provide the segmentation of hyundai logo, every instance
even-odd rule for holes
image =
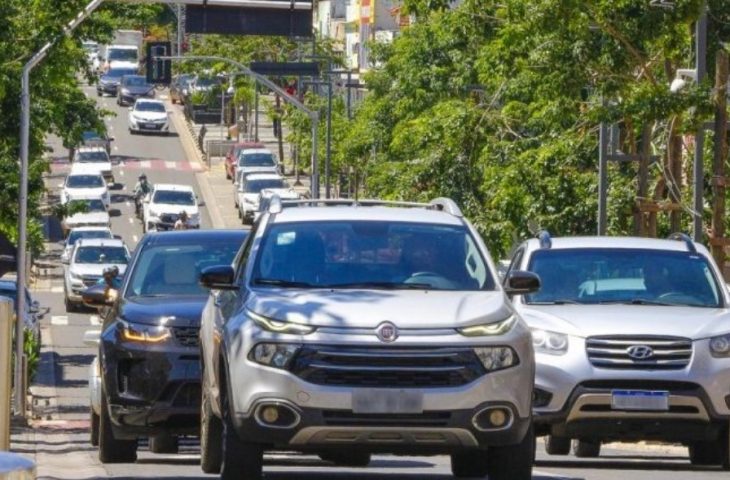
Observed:
[[[654,353],[653,349],[646,345],[634,345],[627,348],[627,353],[630,358],[637,360],[645,360],[653,357]]]
[[[376,330],[376,334],[380,341],[386,343],[390,343],[396,340],[399,336],[398,328],[394,324],[390,322],[384,322],[378,326]]]

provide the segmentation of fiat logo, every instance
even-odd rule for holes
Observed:
[[[377,327],[376,332],[377,336],[379,340],[385,343],[390,343],[394,341],[398,338],[399,334],[398,329],[393,323],[389,322],[384,322]]]
[[[639,360],[645,360],[650,358],[655,354],[652,348],[646,345],[634,345],[627,348],[627,353],[632,359]]]

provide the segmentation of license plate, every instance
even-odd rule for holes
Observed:
[[[663,391],[627,390],[614,390],[612,393],[612,410],[619,410],[654,411],[669,411],[669,391]]]
[[[154,124],[146,124],[145,123],[144,128],[152,129],[156,128],[156,125]]]
[[[419,391],[388,389],[364,389],[354,391],[352,397],[352,408],[354,413],[359,414],[384,414],[388,413],[401,414],[417,414],[423,412],[423,393]]]

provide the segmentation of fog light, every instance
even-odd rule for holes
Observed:
[[[277,408],[273,406],[270,406],[263,409],[262,413],[262,417],[265,422],[272,424],[276,423],[279,418],[279,413]]]
[[[488,407],[479,411],[472,419],[472,423],[475,428],[481,431],[500,430],[510,426],[512,418],[512,413],[510,409],[505,407]]]
[[[490,412],[489,416],[489,420],[492,426],[496,427],[500,427],[504,425],[507,420],[507,416],[503,410],[499,409],[495,409]]]

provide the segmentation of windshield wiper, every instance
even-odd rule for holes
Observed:
[[[345,283],[324,285],[323,288],[340,289],[354,289],[358,288],[373,289],[391,289],[395,290],[400,289],[415,289],[419,290],[428,289],[433,289],[432,285],[428,283],[414,283],[392,282],[354,282],[352,283]]]
[[[671,303],[639,298],[635,298],[633,299],[619,300],[601,301],[597,303],[604,304],[617,304],[640,305],[666,306],[678,306],[679,304],[675,303]]]
[[[532,301],[528,303],[531,305],[564,305],[568,304],[575,305],[584,305],[585,303],[570,299],[555,299],[557,300],[545,301]]]
[[[255,285],[263,285],[278,286],[286,288],[325,288],[319,286],[304,282],[281,280],[283,279],[277,279],[257,278],[259,279],[254,279],[252,283]]]

